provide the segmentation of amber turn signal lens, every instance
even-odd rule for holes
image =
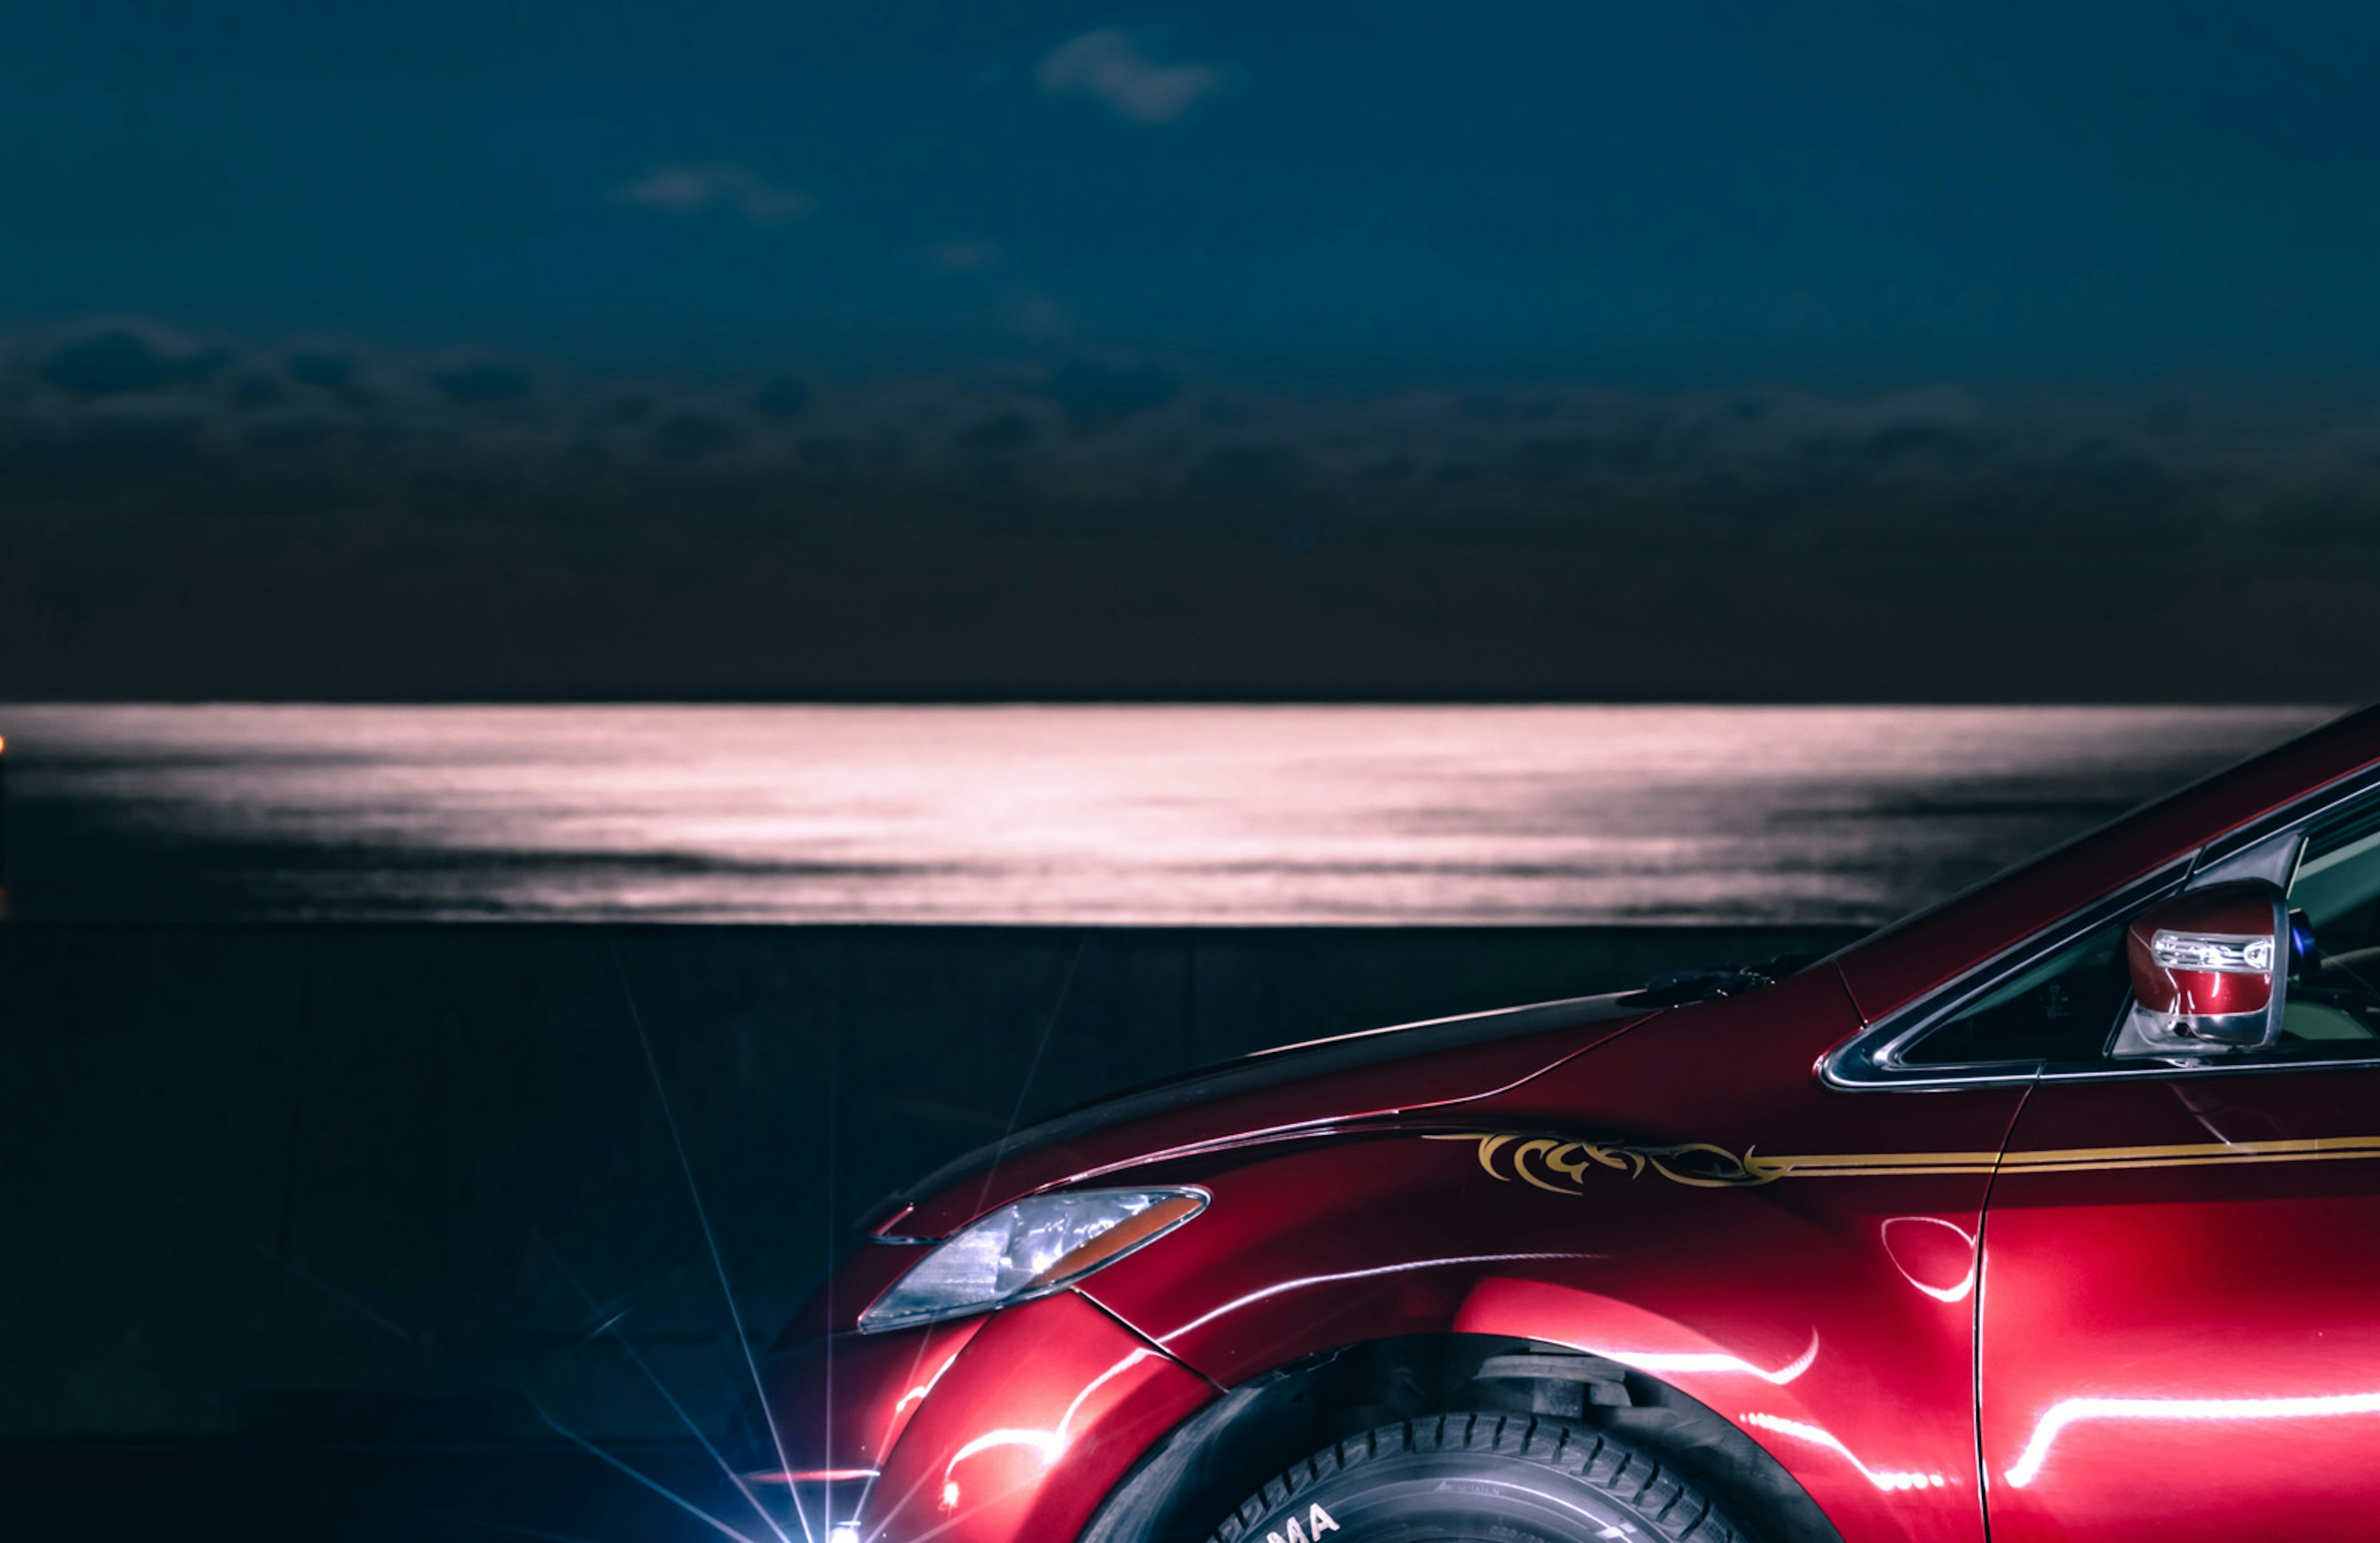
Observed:
[[[1093,1237],[1053,1262],[1027,1283],[1026,1290],[1032,1291],[1087,1273],[1200,1210],[1205,1200],[1194,1195],[1178,1195],[1164,1198]]]

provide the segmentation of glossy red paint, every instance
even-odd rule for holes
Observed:
[[[2366,712],[2120,823],[2096,837],[1772,987],[1667,1010],[1587,1002],[1530,1010],[1509,1036],[1298,1077],[1219,1084],[1192,1102],[1027,1141],[914,1195],[899,1232],[938,1237],[1024,1194],[1081,1183],[1195,1185],[1212,1197],[1202,1215],[1055,1296],[931,1329],[858,1336],[855,1318],[922,1249],[869,1244],[801,1318],[770,1372],[780,1403],[816,1403],[788,1422],[788,1465],[880,1467],[855,1512],[868,1543],[1046,1543],[1076,1537],[1131,1467],[1217,1399],[1323,1353],[1411,1336],[1488,1335],[1568,1347],[1621,1363],[1704,1405],[1797,1483],[1848,1543],[2178,1543],[2249,1537],[2362,1537],[2380,1486],[2357,1476],[2380,1431],[2380,1310],[2365,1306],[2380,1268],[2380,1068],[2036,1084],[2019,1076],[1924,1090],[1843,1091],[1816,1075],[1821,1059],[1871,1022],[2139,877],[2187,862],[2215,838],[2380,759],[2380,713]],[[832,1394],[815,1370],[833,1345]]]
[[[2022,1088],[1977,1087],[1945,1095],[1871,1098],[1831,1092],[1810,1075],[1814,1061],[1860,1026],[1847,993],[1829,970],[1815,970],[1773,989],[1669,1014],[1498,1102],[1494,1124],[1612,1133],[1645,1145],[1710,1142],[1750,1160],[1813,1155],[1982,1154],[1986,1162],[1941,1172],[1825,1171],[1709,1188],[1600,1168],[1584,1174],[1576,1200],[1540,1197],[1563,1215],[1543,1220],[1606,1257],[1565,1278],[1574,1295],[1561,1313],[1542,1294],[1475,1304],[1464,1324],[1589,1349],[1640,1367],[1738,1424],[1798,1479],[1847,1538],[1981,1539],[1972,1405],[1972,1278],[1990,1169],[2022,1100]]]
[[[941,1237],[996,1205],[1054,1184],[1081,1182],[1167,1154],[1185,1153],[1464,1102],[1514,1085],[1616,1032],[1644,1014],[1587,1008],[1570,1014],[1555,1004],[1536,1010],[1548,1027],[1506,1039],[1366,1066],[1323,1079],[1293,1080],[1232,1094],[1018,1153],[990,1171],[967,1175],[920,1199],[901,1222],[903,1231],[916,1236]]]
[[[747,1435],[747,1447],[758,1464],[752,1475],[765,1484],[832,1472],[869,1473],[880,1469],[914,1416],[989,1318],[970,1318],[928,1327],[905,1335],[865,1336],[847,1333],[804,1343],[769,1364],[769,1415]]]
[[[2029,1099],[1992,1197],[1982,1342],[1983,1434],[1995,1543],[2212,1543],[2241,1537],[2358,1539],[2375,1534],[2373,1451],[2380,1442],[2380,1316],[2372,1295],[2380,1276],[2380,1161],[2357,1156],[2292,1160],[2272,1144],[2380,1132],[2380,1067],[2315,1072],[2042,1087]],[[2026,1157],[2077,1148],[2103,1154],[2174,1148],[2204,1151],[2202,1160],[2052,1171],[2025,1164]]]
[[[957,1325],[870,1337],[853,1336],[817,1350],[799,1369],[772,1365],[769,1380],[789,1455],[833,1451],[840,1463],[875,1476],[832,1487],[805,1485],[808,1525],[821,1539],[832,1524],[860,1520],[868,1536],[906,1539],[929,1536],[955,1542],[1074,1537],[1114,1483],[1157,1438],[1218,1394],[1216,1387],[1072,1293],[1063,1293]],[[803,1392],[821,1387],[830,1347],[833,1367],[832,1399],[805,1405]]]

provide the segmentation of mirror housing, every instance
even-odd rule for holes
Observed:
[[[2127,930],[2127,954],[2140,1027],[2151,1034],[2232,1048],[2268,1047],[2279,1039],[2293,940],[2283,891],[2261,880],[2209,885],[2153,906],[2132,921]]]

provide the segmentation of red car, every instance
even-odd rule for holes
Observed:
[[[739,1482],[788,1537],[823,1543],[1100,1543],[1682,1540],[2189,1543],[2380,1538],[2380,710],[2371,710],[2215,778],[1825,960],[1670,978],[1645,990],[1385,1030],[1252,1057],[1050,1122],[934,1173],[891,1205],[764,1365],[763,1465]]]

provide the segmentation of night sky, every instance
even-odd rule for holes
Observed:
[[[72,3],[17,6],[0,77],[0,193],[18,234],[0,249],[0,296],[22,320],[125,309],[244,331],[341,330],[601,355],[751,358],[798,342],[859,354],[922,355],[1057,335],[1253,367],[1579,371],[1664,384],[1776,377],[1862,384],[1944,375],[2128,377],[2171,371],[2368,370],[2380,361],[2380,288],[2369,283],[2380,218],[2378,13],[2359,6],[1901,4],[1215,5],[1152,17],[1059,5],[253,4]]]
[[[1223,6],[1156,12],[1050,6],[172,5],[80,0],[14,9],[0,90],[0,693],[252,694],[2142,695],[2120,678],[2070,668],[2186,581],[2245,585],[2231,614],[2282,631],[2350,698],[2375,553],[2380,201],[2380,12],[2351,6],[1768,5]],[[2075,543],[2143,563],[2162,599],[2076,588]],[[1693,632],[1691,668],[1610,668],[1655,626]],[[2211,643],[2180,695],[2269,694]],[[1815,609],[1840,635],[1778,664],[1773,640]],[[261,608],[308,638],[304,669],[255,638]],[[1941,577],[1979,552],[2002,564],[1984,595]],[[2298,574],[2350,586],[2306,623]],[[1594,606],[1548,577],[1547,552],[1599,587]],[[648,647],[622,641],[638,614],[686,618]],[[1899,667],[1863,655],[1877,627],[1910,632]],[[385,635],[400,616],[431,623],[396,663]],[[1756,591],[1696,610],[1689,589]],[[1973,614],[1929,633],[1945,599]]]

